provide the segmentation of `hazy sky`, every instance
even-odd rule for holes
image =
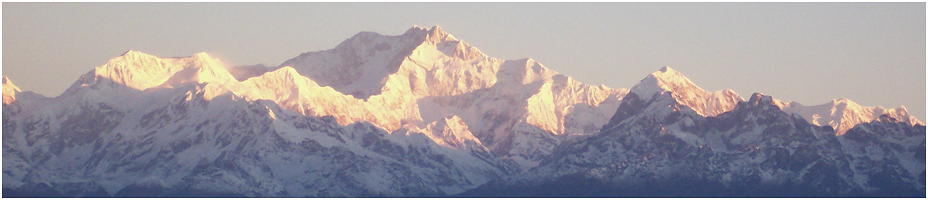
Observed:
[[[188,56],[203,50],[231,65],[264,64],[273,66],[304,52],[329,49],[360,31],[372,31],[390,35],[400,34],[413,25],[429,26],[436,25],[479,48],[490,56],[507,59],[532,57],[553,69],[587,83],[629,88],[649,73],[667,64],[682,72],[703,88],[713,90],[732,88],[743,96],[760,92],[809,105],[820,104],[843,96],[865,105],[905,106],[920,119],[925,120],[926,88],[925,3],[599,3],[333,3],[236,3],[214,4],[190,3],[3,3],[3,72],[22,88],[51,96],[58,95],[82,74],[129,49],[133,49],[164,57]]]

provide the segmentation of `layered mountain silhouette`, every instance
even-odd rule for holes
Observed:
[[[259,65],[231,67],[205,53],[179,58],[166,58],[130,50],[83,75],[60,96],[46,97],[22,90],[4,75],[3,86],[3,196],[15,197],[332,197],[559,196],[655,197],[730,196],[771,197],[804,196],[864,196],[925,197],[925,125],[902,108],[865,107],[845,98],[812,107],[755,93],[746,101],[732,90],[705,91],[678,71],[666,66],[647,76],[630,89],[585,84],[531,59],[506,60],[492,57],[438,27],[426,28],[415,26],[400,35],[390,36],[369,32],[359,33],[330,50],[303,53],[273,68]]]

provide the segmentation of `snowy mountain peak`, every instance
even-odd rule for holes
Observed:
[[[20,91],[19,87],[14,84],[9,78],[8,76],[4,75],[3,75],[2,79],[2,83],[4,88],[9,88],[17,90],[15,91]]]
[[[679,72],[673,69],[669,66],[665,66],[661,68],[658,71],[662,73],[679,73]]]
[[[859,108],[861,105],[849,99],[843,98],[839,98],[837,99],[833,99],[831,103],[836,106],[842,106],[850,108]]]
[[[410,29],[406,30],[408,31],[413,30],[428,30],[428,28],[426,27],[421,26],[417,24],[413,24]]]
[[[882,114],[884,115],[880,115],[878,119],[877,119],[873,121],[880,122],[896,122],[900,121],[893,116],[888,114]]]
[[[386,82],[388,77],[398,71],[400,67],[416,48],[422,45],[428,36],[428,30],[420,27],[414,26],[401,35],[389,36],[371,32],[362,32],[342,42],[332,49],[305,53],[284,62],[279,67],[291,66],[302,74],[324,86],[330,86],[340,92],[359,98],[365,99],[372,95],[379,94]]]
[[[269,76],[280,77],[286,77],[291,78],[301,76],[293,67],[289,66],[285,66],[272,71],[268,72]]]
[[[449,33],[444,31],[441,27],[436,25],[436,26],[431,27],[428,32],[428,37],[427,41],[438,43],[436,42],[451,41],[459,41],[454,36]]]
[[[664,80],[673,81],[671,80],[689,81],[689,79],[681,72],[676,70],[669,66],[663,66],[657,71],[651,73],[650,75],[651,75],[660,79]]]
[[[443,30],[440,26],[436,25],[429,28],[422,27],[417,25],[414,25],[406,31],[402,36],[411,37],[417,37],[422,38],[424,42],[437,43],[451,41],[460,41],[449,33]]]
[[[304,53],[272,68],[258,65],[227,68],[220,60],[202,51],[188,57],[163,58],[130,49],[84,75],[62,98],[47,98],[21,89],[3,76],[4,130],[4,196],[8,187],[31,192],[33,187],[79,197],[84,191],[108,195],[129,195],[153,191],[260,196],[298,196],[302,197],[454,195],[520,169],[541,172],[539,177],[570,174],[617,178],[687,174],[720,179],[710,182],[749,187],[769,182],[770,177],[819,175],[851,167],[816,164],[844,157],[818,157],[804,152],[824,152],[817,145],[832,142],[819,137],[804,137],[810,134],[831,136],[828,128],[815,127],[781,111],[806,107],[755,92],[746,103],[734,90],[705,91],[680,72],[665,66],[647,76],[630,90],[585,84],[531,59],[504,60],[490,57],[438,27],[414,26],[401,35],[388,36],[372,32],[359,33],[330,50]],[[847,99],[835,99],[802,115],[817,125],[831,125],[840,131],[863,122],[890,121],[907,129],[896,121],[918,122],[904,108],[865,107]],[[812,176],[809,180],[835,181],[846,175],[839,174],[823,178]],[[729,166],[760,171],[725,170]],[[805,160],[812,165],[792,165]],[[662,185],[674,191],[676,185]]]
[[[872,109],[877,110],[878,110],[882,109],[883,111],[881,115],[888,115],[893,117],[901,122],[903,122],[907,123],[911,125],[915,125],[919,124],[924,125],[924,122],[921,121],[908,113],[907,107],[903,106],[901,106],[897,108],[888,109],[884,109],[878,106]]]
[[[288,66],[284,66],[272,71],[269,71],[259,76],[252,77],[241,82],[240,88],[233,89],[232,92],[252,99],[265,99],[274,100],[279,104],[286,107],[288,105],[287,100],[299,99],[302,94],[301,92],[310,87],[317,87],[317,85],[309,79],[302,76],[293,68]],[[298,112],[302,112],[302,109],[297,109]]]
[[[691,108],[699,114],[705,116],[714,116],[729,111],[735,107],[737,103],[744,100],[736,93],[731,89],[711,92],[706,91],[694,83],[682,73],[670,67],[666,66],[650,74],[633,87],[630,91],[644,100],[651,99],[657,94],[667,92],[678,102]]]
[[[414,128],[412,129],[423,133],[437,143],[443,145],[449,146],[458,149],[467,148],[471,146],[482,146],[483,144],[473,134],[463,119],[462,119],[456,115],[448,117],[445,117],[437,121],[430,123],[423,128]]]
[[[559,73],[546,67],[542,64],[531,58],[506,61],[500,68],[498,77],[500,78],[499,82],[512,82],[523,85],[542,80],[550,79],[554,76],[559,74]]]
[[[3,98],[2,102],[4,105],[12,103],[16,100],[16,94],[21,92],[21,89],[17,86],[5,75],[3,75],[2,86],[2,94]]]
[[[244,85],[260,85],[260,87],[245,89],[240,89],[234,92],[239,93],[246,93],[251,92],[266,93],[270,92],[273,95],[249,95],[267,99],[282,98],[288,97],[291,98],[299,98],[299,92],[308,88],[314,88],[319,87],[315,82],[301,75],[293,68],[289,66],[284,66],[272,71],[267,72],[259,76],[253,77],[243,81]],[[295,94],[285,94],[280,92],[295,92]]]
[[[261,64],[257,64],[255,65],[248,65],[231,67],[227,69],[233,76],[235,78],[239,81],[243,81],[249,78],[259,76],[273,69]]]
[[[667,66],[666,66],[650,74],[633,87],[631,91],[641,97],[647,99],[660,92],[665,91],[671,92],[678,91],[685,91],[704,92],[704,90],[696,85],[684,75],[680,72],[673,69]]]
[[[211,56],[206,52],[197,52],[199,53],[195,53],[192,57],[196,59],[194,60],[208,61],[212,61],[214,60],[218,61],[218,59]]]
[[[903,107],[897,108],[892,111],[882,114],[871,122],[901,123],[912,126],[917,126],[919,125],[924,126],[924,123],[913,117],[908,115],[906,111],[904,105]]]
[[[786,102],[780,103],[780,106],[785,112],[798,114],[811,123],[820,126],[832,126],[838,135],[842,135],[852,128],[860,124],[878,120],[880,116],[885,115],[891,116],[901,122],[912,125],[923,124],[920,120],[909,114],[904,106],[897,108],[886,108],[879,106],[865,106],[846,98],[838,98],[823,104],[810,106],[806,106],[796,102]]]
[[[221,61],[202,52],[189,57],[173,58],[162,58],[135,50],[130,50],[117,57],[113,58],[103,65],[97,67],[83,76],[69,91],[83,87],[118,86],[141,91],[152,87],[176,87],[182,84],[191,83],[202,83],[211,82],[220,83],[231,82],[235,80]]]
[[[460,89],[466,91],[483,88],[494,81],[496,68],[500,61],[487,56],[476,48],[454,37],[437,26],[426,29],[418,26],[414,26],[401,35],[390,36],[371,32],[362,32],[344,41],[333,49],[322,51],[304,53],[283,63],[279,66],[292,66],[303,75],[317,81],[320,85],[329,86],[340,92],[362,99],[381,94],[385,87],[404,87],[412,85],[411,90],[421,93],[442,93],[447,91],[429,91],[438,86],[420,82],[436,81],[456,87],[473,87],[452,83],[458,80],[444,80],[449,78],[480,79],[471,81],[482,82],[473,88]],[[392,88],[398,90],[407,90],[405,89]],[[459,91],[455,88],[450,90]]]
[[[289,66],[285,66],[276,69],[272,71],[269,71],[259,76],[253,77],[246,80],[243,82],[266,81],[273,81],[278,82],[283,85],[285,83],[289,84],[294,82],[294,80],[298,80],[302,76],[293,68]],[[286,89],[284,88],[278,88],[281,89]]]
[[[129,56],[150,56],[150,55],[140,51],[136,50],[128,50],[126,51],[120,55],[120,57]]]
[[[106,63],[122,62],[121,61],[133,60],[152,59],[157,58],[156,56],[136,50],[127,50],[119,56],[111,59]]]
[[[777,101],[771,96],[769,96],[759,92],[754,92],[756,93],[753,93],[748,101],[749,104],[754,105],[765,105],[774,106],[778,108]]]

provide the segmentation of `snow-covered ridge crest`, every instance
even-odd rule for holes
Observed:
[[[4,105],[9,104],[15,101],[16,99],[16,95],[21,92],[21,89],[17,86],[5,75],[3,75],[2,84],[2,92],[3,100],[2,102]]]
[[[734,109],[738,102],[744,101],[738,94],[729,89],[712,92],[708,92],[695,84],[680,72],[668,67],[664,67],[649,75],[630,90],[644,100],[646,100],[661,92],[669,92],[676,101],[691,108],[697,113],[704,116],[714,116]],[[786,101],[770,97],[769,102],[786,112],[797,114],[812,124],[820,126],[832,126],[839,136],[858,124],[865,123],[878,119],[882,115],[888,115],[910,125],[923,124],[920,120],[909,114],[904,106],[889,109],[878,106],[863,106],[851,100],[844,98],[835,99],[830,102],[813,106],[806,106],[796,102]]]
[[[590,87],[564,76],[569,81],[552,85],[540,90],[532,83],[554,81],[559,73],[549,69],[532,59],[503,60],[487,56],[471,45],[458,39],[438,26],[427,28],[414,26],[401,35],[387,36],[369,32],[361,32],[330,50],[306,53],[282,63],[281,67],[289,66],[323,86],[328,86],[342,93],[370,102],[385,102],[389,105],[397,105],[390,111],[408,113],[407,121],[422,121],[423,125],[440,119],[432,116],[448,116],[456,113],[420,113],[414,101],[443,96],[452,97],[492,88],[496,96],[517,96],[527,89],[539,92],[537,96],[523,101],[532,102],[525,109],[539,111],[530,113],[527,118],[534,124],[554,133],[564,133],[564,119],[574,104],[583,103],[596,107],[609,96],[619,92],[610,88],[596,87],[601,90],[584,89]],[[575,96],[571,91],[590,94],[589,98],[577,96],[582,100],[573,101],[573,97],[550,96],[556,94]],[[458,115],[470,123],[479,120],[465,115]],[[558,90],[559,92],[545,93],[546,90]],[[452,108],[437,109],[448,110]]]
[[[4,107],[4,113],[8,112],[15,113],[32,110],[34,108],[44,106],[49,98],[39,94],[29,91],[24,91],[16,85],[13,82],[10,78],[3,74],[2,91],[3,100],[2,104]]]
[[[661,92],[670,92],[676,101],[691,108],[699,114],[703,116],[714,116],[734,109],[738,102],[745,101],[737,93],[729,89],[711,92],[706,91],[694,83],[688,78],[680,72],[666,66],[659,70],[650,74],[631,89],[631,92],[646,100]]]
[[[304,53],[284,62],[280,66],[292,66],[301,74],[315,80],[324,86],[330,86],[338,91],[362,99],[366,99],[391,89],[389,83],[398,81],[389,79],[414,79],[411,84],[420,84],[416,80],[427,82],[429,78],[444,75],[457,75],[456,78],[468,80],[477,86],[490,86],[494,81],[489,73],[481,73],[470,66],[489,67],[500,61],[488,57],[472,46],[457,39],[437,26],[427,29],[418,26],[414,26],[401,35],[389,36],[371,32],[361,32],[337,45],[334,49]],[[430,93],[450,93],[445,91],[428,91],[432,88],[421,85],[414,85],[415,91]],[[462,66],[460,67],[444,67],[439,71],[435,71],[437,66]],[[489,69],[484,71],[492,72],[496,69]],[[470,89],[452,93],[466,92]],[[470,88],[474,86],[462,86]]]
[[[843,98],[839,98],[823,104],[808,106],[803,105],[797,102],[777,100],[780,108],[789,113],[794,113],[799,115],[813,124],[821,126],[832,126],[835,130],[837,135],[841,135],[859,124],[866,123],[879,119],[881,116],[886,115],[898,120],[900,122],[905,123],[910,125],[923,124],[920,120],[909,114],[906,107],[902,106],[895,108],[885,108],[881,106],[863,106],[849,99]]]
[[[228,70],[234,78],[239,81],[243,81],[249,78],[261,75],[273,69],[261,64],[254,65],[249,65],[229,67]]]
[[[323,86],[355,98],[362,102],[355,107],[353,103],[337,105],[332,112],[340,122],[367,121],[388,130],[412,126],[428,131],[441,130],[426,128],[434,122],[442,123],[449,116],[457,116],[482,143],[492,148],[494,152],[509,152],[501,149],[523,149],[527,152],[543,152],[536,148],[553,148],[554,143],[537,135],[581,135],[593,133],[606,123],[627,90],[584,84],[550,69],[533,59],[504,60],[487,56],[478,49],[454,36],[437,26],[429,28],[414,26],[400,35],[390,36],[369,32],[359,33],[330,50],[304,53],[283,63],[280,67],[292,66],[296,71]],[[525,140],[546,140],[546,142],[511,142],[520,139],[521,134],[536,134]],[[513,134],[515,127],[523,127],[524,133]],[[516,145],[539,144],[531,147],[516,147]],[[349,116],[337,117],[345,113],[354,113]],[[318,114],[323,112],[306,112]]]
[[[534,59],[506,60],[490,57],[437,26],[432,28],[412,27],[401,35],[387,36],[370,32],[359,33],[330,50],[306,53],[287,61],[297,65],[272,68],[256,67],[232,74],[220,61],[204,53],[184,58],[162,58],[135,51],[129,51],[88,73],[78,86],[96,88],[121,85],[134,90],[145,90],[153,88],[175,88],[193,85],[203,86],[206,99],[229,93],[251,100],[270,100],[285,109],[309,116],[332,116],[342,125],[358,122],[369,122],[390,132],[403,128],[414,127],[423,132],[448,129],[440,125],[461,123],[477,139],[495,152],[541,155],[539,148],[552,148],[559,140],[546,137],[588,135],[596,132],[610,120],[628,90],[584,84],[548,68]],[[665,67],[647,76],[631,90],[644,100],[662,94],[673,99],[665,102],[684,105],[702,116],[714,116],[732,109],[743,99],[731,90],[708,92],[698,86],[681,73],[669,67]],[[903,108],[892,113],[908,116]],[[432,137],[443,133],[428,132]],[[126,102],[119,99],[108,102]],[[449,122],[448,116],[457,116]]]
[[[164,89],[165,93],[151,96],[152,104],[127,110],[109,107],[104,103],[91,102],[85,104],[74,98],[55,98],[68,108],[47,107],[37,114],[8,112],[10,107],[4,106],[4,177],[4,188],[33,189],[32,183],[52,185],[50,191],[70,196],[81,196],[92,192],[94,196],[120,196],[138,187],[154,188],[163,194],[145,193],[146,196],[164,195],[231,194],[246,196],[362,196],[367,195],[390,196],[450,195],[483,183],[503,172],[499,162],[484,152],[457,151],[437,145],[426,138],[413,135],[391,135],[364,122],[341,127],[327,118],[309,117],[281,109],[269,101],[252,101],[228,93],[210,98],[210,91],[226,86],[236,92],[242,86],[206,83],[189,87]],[[284,68],[245,82],[278,80],[281,85],[295,83],[291,88],[305,88],[313,86],[291,68]],[[63,187],[57,183],[73,183]],[[24,124],[35,124],[36,129]],[[46,195],[41,192],[30,195]]]
[[[658,93],[669,92],[675,101],[692,109],[699,114],[705,116],[714,116],[731,110],[739,102],[744,100],[731,90],[727,90],[712,92],[707,92],[692,82],[681,73],[669,67],[664,67],[645,78],[639,84],[632,88],[632,92],[642,99],[647,100]],[[821,126],[832,126],[839,135],[859,124],[872,121],[885,114],[911,125],[922,124],[924,123],[909,114],[904,106],[889,109],[878,106],[873,107],[860,105],[848,99],[840,98],[824,104],[812,106],[807,106],[794,102],[785,101],[773,98],[770,102],[786,112],[798,114],[810,123]]]
[[[634,94],[625,99],[628,90],[586,84],[552,70],[533,59],[505,60],[489,57],[437,27],[427,28],[415,27],[396,37],[362,32],[333,50],[313,53],[299,62],[310,65],[267,68],[256,66],[231,73],[219,60],[202,53],[183,58],[162,58],[131,50],[92,71],[75,84],[79,94],[55,99],[46,106],[4,78],[4,120],[12,119],[11,127],[4,121],[4,135],[17,135],[3,148],[33,151],[22,155],[5,151],[4,169],[14,169],[3,178],[44,183],[58,181],[58,172],[92,173],[121,180],[102,184],[110,195],[124,186],[163,186],[190,181],[201,186],[220,187],[225,191],[249,191],[253,195],[373,195],[356,190],[358,185],[391,195],[402,195],[405,186],[422,184],[448,195],[481,184],[507,171],[510,162],[524,169],[535,168],[570,139],[601,138],[633,131],[645,141],[579,146],[597,153],[577,157],[581,163],[591,161],[614,166],[627,158],[655,158],[602,150],[645,144],[663,133],[681,139],[680,143],[666,143],[672,148],[695,144],[675,155],[704,152],[703,144],[718,151],[730,151],[718,137],[739,132],[764,133],[755,129],[778,124],[798,128],[796,133],[814,129],[816,135],[831,133],[827,128],[813,127],[795,115],[779,112],[791,104],[756,92],[747,103],[731,90],[707,92],[669,66],[649,75],[632,89]],[[611,116],[631,116],[619,122],[627,128],[598,132]],[[159,166],[146,166],[146,159],[161,159],[159,152],[176,155],[176,163],[156,161]],[[92,148],[107,148],[103,164],[99,165],[88,154]],[[362,73],[356,80],[335,78],[321,81],[329,74]],[[107,161],[128,162],[140,168],[112,165],[118,173],[110,173]],[[195,171],[204,159],[219,168]],[[184,179],[176,170],[201,173],[193,179]],[[783,136],[783,128],[772,134],[756,134],[753,138]],[[845,113],[839,105],[816,113]],[[53,164],[38,163],[31,166],[32,160],[49,160],[42,156],[53,156]],[[741,127],[711,127],[707,120]],[[856,103],[842,100],[843,107],[857,109]],[[31,173],[36,166],[49,167],[44,173]],[[48,138],[48,143],[33,143],[30,138]],[[755,140],[785,146],[780,140]],[[12,106],[5,105],[8,93],[14,98]],[[658,169],[662,164],[656,163],[641,169]],[[798,140],[810,140],[814,137],[783,137]],[[907,116],[905,107],[892,112]],[[396,50],[394,45],[409,45],[408,49]],[[682,163],[677,159],[664,159],[665,163]],[[35,110],[39,112],[6,112],[13,110]],[[878,120],[897,118],[884,114]],[[766,121],[757,117],[788,120]],[[566,168],[547,168],[559,173]],[[60,155],[44,154],[50,149]],[[334,64],[321,68],[314,64]],[[300,169],[312,165],[312,171]],[[306,69],[315,74],[303,74]],[[496,162],[506,158],[506,164]]]
[[[285,108],[304,115],[317,116],[333,116],[340,124],[345,125],[356,122],[365,121],[389,130],[394,130],[400,127],[399,121],[408,117],[405,112],[396,112],[399,108],[391,108],[392,104],[385,104],[359,99],[341,93],[328,86],[321,86],[313,80],[301,75],[293,67],[285,66],[258,76],[247,79],[237,84],[229,85],[208,85],[217,89],[207,89],[213,91],[226,90],[247,99],[256,100],[270,100]]]
[[[485,149],[485,148],[478,138],[475,137],[465,122],[459,117],[455,115],[455,116],[446,117],[440,120],[430,123],[422,128],[412,126],[408,127],[410,131],[423,133],[432,140],[441,145],[442,145],[457,149],[476,148]]]
[[[76,98],[91,98],[113,103],[146,99],[142,96],[157,94],[142,94],[150,89],[169,89],[195,86],[203,88],[204,98],[208,100],[218,96],[230,93],[252,100],[270,100],[286,109],[310,116],[333,116],[343,125],[361,121],[367,121],[385,129],[394,130],[399,127],[400,120],[415,117],[407,109],[413,107],[408,103],[396,103],[400,102],[412,102],[405,98],[383,97],[361,100],[334,90],[330,87],[322,87],[315,81],[300,74],[292,67],[281,67],[269,72],[244,72],[259,75],[239,81],[230,73],[225,64],[205,53],[198,53],[192,56],[175,58],[163,58],[137,51],[130,50],[85,74],[65,92],[65,97],[77,93],[85,93]]]
[[[455,96],[496,86],[499,79],[510,80],[509,75],[517,81],[507,81],[499,87],[502,96],[511,96],[536,81],[552,82],[558,73],[545,67],[533,59],[509,62],[489,57],[470,45],[463,42],[436,26],[429,29],[414,27],[400,36],[384,36],[374,33],[362,32],[347,40],[334,49],[326,52],[371,52],[392,44],[414,45],[411,50],[394,52],[397,59],[401,59],[395,71],[385,71],[382,87],[384,92],[365,98],[357,98],[356,94],[342,92],[337,85],[328,85],[304,73],[300,73],[299,68],[282,66],[267,72],[249,69],[234,77],[221,61],[203,53],[181,58],[164,58],[132,50],[112,59],[83,76],[69,91],[84,88],[115,88],[142,91],[153,88],[173,88],[193,84],[207,84],[207,99],[229,92],[251,99],[262,99],[271,100],[287,109],[314,116],[334,116],[342,124],[366,121],[388,130],[395,130],[406,124],[415,124],[423,127],[433,120],[422,120],[417,101],[422,98],[436,96]],[[584,103],[591,107],[596,107],[614,93],[611,88],[583,89],[588,87],[567,77],[567,85],[550,85],[543,90],[562,90],[565,96],[570,91],[589,92],[589,98],[581,96],[575,101],[570,97],[555,97],[544,95],[525,100],[533,103],[526,109],[537,111],[528,114],[530,123],[553,133],[566,133],[564,118],[572,111],[571,107],[578,103]],[[132,93],[114,92],[109,89],[93,89],[95,93],[81,96],[124,96]],[[312,61],[325,61],[344,54],[321,54]],[[333,75],[342,73],[342,65],[329,69]],[[353,85],[366,84],[373,78],[348,82]],[[372,60],[369,64],[379,64],[389,68],[391,63]],[[366,73],[373,69],[363,63],[358,69]],[[504,63],[515,64],[501,74]],[[364,59],[378,56],[374,55],[355,55]],[[538,94],[552,94],[537,89]],[[585,127],[585,122],[573,122]],[[475,123],[471,118],[467,123]],[[320,69],[323,74],[330,73]]]
[[[230,74],[221,61],[202,52],[189,57],[171,58],[163,58],[133,50],[129,50],[118,57],[112,58],[106,63],[96,68],[84,75],[69,90],[85,87],[91,87],[98,88],[103,87],[122,86],[132,89],[142,91],[150,88],[161,87],[171,88],[190,83],[222,83],[235,82],[234,77]]]
[[[779,108],[782,102],[761,93],[753,93],[748,101],[740,103],[732,110],[713,117],[700,116],[678,103],[665,91],[652,98],[638,98],[636,93],[632,93],[624,99],[617,115],[622,121],[592,137],[576,142],[562,143],[552,155],[537,167],[489,183],[469,193],[478,196],[489,194],[501,196],[575,195],[592,193],[620,197],[628,194],[669,195],[687,196],[696,194],[756,196],[795,194],[810,196],[818,193],[837,196],[866,196],[883,193],[889,196],[924,196],[924,181],[919,181],[924,174],[925,127],[905,125],[885,114],[874,123],[866,123],[856,127],[843,136],[833,135],[832,129],[811,124],[798,116],[784,112]],[[790,188],[796,185],[812,190],[798,192]],[[693,189],[692,185],[709,185],[712,187]],[[773,193],[757,193],[758,188]]]

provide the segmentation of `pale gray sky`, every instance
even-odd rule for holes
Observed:
[[[911,112],[924,121],[926,96],[925,3],[537,3],[158,3],[3,3],[3,72],[22,88],[50,96],[58,95],[82,74],[129,49],[134,49],[164,57],[187,56],[204,50],[232,65],[262,64],[276,65],[303,52],[329,49],[360,31],[372,31],[391,35],[400,34],[414,24],[425,26],[436,25],[479,48],[491,56],[508,59],[531,57],[554,69],[584,82],[619,87],[631,87],[647,74],[667,64],[684,73],[702,87],[712,90],[731,88],[744,96],[760,92],[809,105],[824,103],[834,98],[846,97],[865,105],[907,106]]]

